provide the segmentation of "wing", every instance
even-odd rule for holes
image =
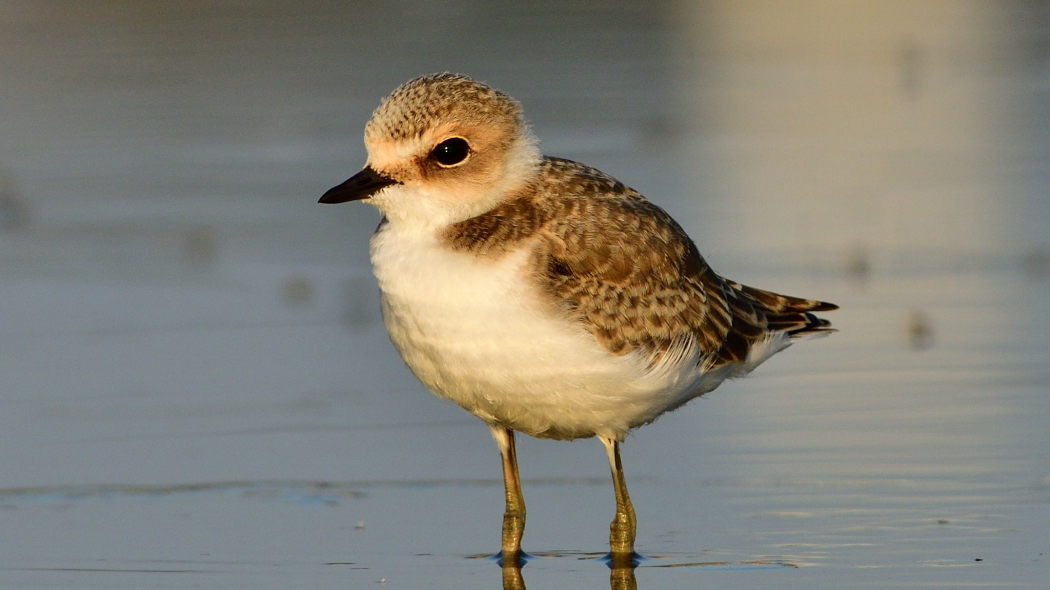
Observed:
[[[554,161],[562,178],[569,174],[576,180],[557,187],[557,214],[545,218],[546,243],[538,258],[538,269],[550,294],[564,311],[589,329],[601,346],[618,355],[639,351],[656,362],[668,351],[689,343],[699,348],[701,359],[712,367],[745,360],[752,347],[776,332],[785,332],[793,338],[830,330],[830,324],[809,312],[835,309],[833,305],[822,302],[788,297],[726,281],[710,268],[686,233],[668,214],[636,192],[598,171],[570,161]]]
[[[784,296],[726,281],[710,268],[686,233],[667,213],[615,179],[592,168],[567,160],[545,158],[536,182],[491,211],[451,226],[443,236],[449,247],[484,257],[500,256],[527,244],[533,250],[532,272],[554,305],[591,332],[600,345],[617,356],[639,352],[656,364],[666,353],[696,347],[708,368],[746,360],[753,346],[768,339],[771,333],[784,332],[793,338],[830,331],[830,324],[809,312],[835,309],[833,304]]]
[[[558,179],[556,186],[540,187],[557,211],[546,219],[543,246],[537,256],[537,269],[546,290],[561,309],[592,332],[599,344],[616,355],[640,351],[656,358],[682,344],[695,344],[705,356],[717,350],[730,331],[731,315],[722,280],[710,269],[686,234],[668,214],[625,185],[596,170],[573,162],[551,159],[548,164],[555,169],[545,177]]]

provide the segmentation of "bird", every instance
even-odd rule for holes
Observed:
[[[681,226],[662,209],[615,178],[585,164],[542,154],[517,99],[465,75],[443,72],[407,80],[380,102],[363,129],[368,161],[360,172],[322,194],[320,204],[362,201],[376,207],[383,216],[370,242],[370,258],[380,291],[383,322],[391,340],[408,368],[436,396],[455,403],[487,424],[501,454],[505,494],[500,557],[510,562],[521,560],[526,511],[517,464],[515,432],[543,439],[568,440],[596,437],[603,443],[611,472],[616,506],[609,537],[610,557],[634,559],[637,522],[624,477],[619,448],[627,433],[712,390],[728,378],[741,377],[796,340],[834,332],[829,321],[813,314],[838,308],[828,302],[786,296],[740,284],[715,274]]]

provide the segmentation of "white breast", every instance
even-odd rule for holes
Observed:
[[[652,421],[661,413],[718,384],[726,375],[702,375],[696,368],[695,354],[686,354],[680,363],[651,370],[643,359],[630,355],[617,357],[600,348],[590,333],[554,312],[524,271],[530,253],[526,248],[495,259],[454,251],[439,242],[431,229],[407,229],[389,221],[372,239],[371,257],[382,294],[384,322],[392,340],[410,369],[434,394],[453,401],[490,424],[498,424],[536,436],[567,439],[599,434],[621,439],[628,429]]]

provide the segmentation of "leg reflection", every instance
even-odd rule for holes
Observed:
[[[637,584],[635,574],[635,566],[633,563],[625,567],[611,567],[610,582],[610,586],[611,590],[637,590]]]
[[[636,561],[630,560],[621,561],[613,560],[609,562],[610,571],[610,590],[637,590],[637,584],[635,574]],[[503,590],[526,590],[520,565],[505,563],[502,567]]]
[[[515,564],[516,565],[504,565],[502,568],[503,590],[526,590],[521,572],[521,567]]]

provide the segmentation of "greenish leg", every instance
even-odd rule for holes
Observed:
[[[506,500],[506,507],[503,519],[501,553],[504,563],[518,563],[521,556],[521,539],[525,525],[526,511],[521,489],[516,457],[513,431],[502,427],[490,426],[492,433],[499,446],[502,458]]]
[[[616,440],[600,437],[605,447],[612,474],[617,507],[615,517],[610,526],[610,552],[614,559],[618,556],[629,557],[634,555],[634,543],[636,535],[636,519],[634,509],[627,491],[619,451],[619,444]]]

